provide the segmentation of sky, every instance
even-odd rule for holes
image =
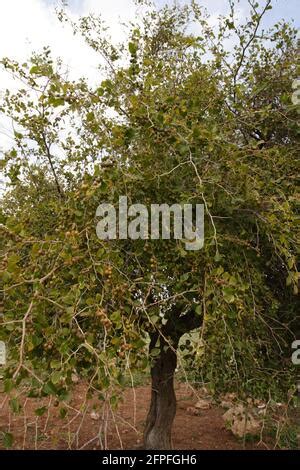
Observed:
[[[23,62],[31,55],[32,51],[39,51],[45,46],[50,45],[54,58],[61,57],[68,68],[70,78],[77,79],[83,75],[93,83],[97,83],[100,79],[98,69],[99,57],[85,44],[83,39],[78,36],[74,36],[70,28],[58,21],[55,10],[59,0],[0,0],[0,58],[9,57]],[[125,37],[125,28],[120,26],[120,22],[127,23],[135,17],[136,9],[133,0],[68,0],[67,13],[75,20],[81,16],[91,13],[101,13],[109,26],[111,35],[116,42]],[[299,28],[299,0],[273,0],[273,9],[269,11],[265,24],[266,28],[280,19],[295,20],[295,25]],[[226,12],[228,4],[227,0],[198,0],[199,4],[207,8],[211,16],[212,25],[219,15]],[[12,139],[8,136],[10,132],[8,121],[0,115],[0,150],[7,147]],[[7,88],[13,89],[18,85],[7,73],[0,68],[0,94]],[[241,19],[245,16],[247,0],[239,0],[239,15]],[[188,0],[156,0],[157,7],[167,3],[171,4],[175,1],[182,4]],[[261,4],[264,0],[258,0]]]
[[[70,28],[64,26],[58,21],[54,9],[59,0],[1,0],[0,5],[0,57],[7,56],[25,61],[32,51],[40,49],[46,45],[50,45],[55,57],[61,57],[68,66],[72,75],[77,78],[84,73],[92,80],[96,78],[97,56],[84,43],[81,38],[73,36]],[[112,36],[115,40],[121,40],[125,31],[119,24],[120,20],[125,23],[134,18],[136,9],[132,0],[69,0],[67,11],[75,19],[82,15],[90,13],[100,13],[107,22],[110,28]],[[294,20],[299,27],[299,0],[273,0],[274,8],[267,14],[266,27],[281,18]],[[226,11],[227,0],[199,0],[199,4],[205,6],[214,18]],[[9,82],[9,78],[0,73],[0,90]],[[175,0],[156,0],[156,5],[161,6],[167,3],[172,4]],[[240,14],[242,18],[247,0],[240,0]],[[177,0],[178,3],[186,3],[186,0]]]

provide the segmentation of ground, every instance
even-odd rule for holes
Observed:
[[[68,405],[68,412],[64,420],[60,415],[60,405],[52,399],[26,399],[22,399],[22,409],[19,415],[12,414],[9,410],[7,399],[4,403],[4,395],[0,395],[0,432],[9,432],[14,435],[13,449],[136,449],[142,446],[142,434],[150,398],[150,385],[139,386],[135,389],[129,388],[124,391],[121,405],[114,412],[109,406],[95,407],[99,401],[90,401],[85,410],[85,400],[86,384],[80,382],[76,387],[74,397]],[[256,449],[260,447],[255,443],[244,443],[236,438],[226,427],[223,419],[224,409],[214,405],[207,409],[196,409],[195,405],[199,398],[196,391],[186,384],[176,383],[177,412],[173,430],[173,449],[180,449]],[[43,406],[47,407],[45,414],[40,417],[36,416],[35,410]]]

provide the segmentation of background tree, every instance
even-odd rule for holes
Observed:
[[[0,338],[9,344],[10,356],[5,375],[5,389],[8,393],[25,380],[30,396],[55,395],[62,404],[72,388],[74,370],[89,383],[88,394],[96,393],[113,408],[126,371],[144,370],[151,364],[152,398],[145,429],[145,448],[166,449],[171,447],[171,429],[176,410],[176,400],[173,385],[178,343],[184,333],[199,328],[198,359],[191,363],[213,391],[228,389],[257,396],[285,396],[294,383],[293,370],[284,359],[290,357],[290,345],[296,330],[298,275],[296,263],[298,233],[295,228],[297,193],[297,108],[291,104],[292,82],[296,77],[296,32],[283,21],[264,34],[259,25],[270,6],[269,0],[262,5],[249,1],[250,17],[244,25],[236,26],[233,2],[229,16],[221,19],[218,32],[212,30],[198,5],[147,10],[139,23],[130,26],[129,43],[118,46],[110,44],[100,19],[92,16],[81,19],[74,27],[106,61],[105,77],[94,90],[84,79],[78,82],[68,80],[61,63],[54,63],[48,48],[23,65],[3,58],[2,65],[21,80],[22,88],[15,94],[7,91],[0,109],[14,121],[15,144],[5,155],[4,166],[11,185],[3,198],[1,211],[3,284],[5,311],[2,321]],[[206,220],[204,249],[186,252],[183,240],[130,240],[102,241],[97,238],[95,212],[100,202],[118,203],[119,195],[127,195],[129,203],[204,203]],[[234,51],[225,51],[224,42],[230,33],[236,40]],[[149,356],[144,351],[150,336]],[[61,21],[66,20],[64,12],[60,12]]]

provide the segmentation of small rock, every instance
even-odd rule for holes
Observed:
[[[78,376],[74,373],[71,375],[71,379],[73,383],[78,383],[79,381],[79,380]]]
[[[226,400],[222,400],[220,404],[221,407],[225,409],[229,409],[232,405],[232,402]]]
[[[255,405],[259,408],[263,406],[265,407],[266,406],[265,402],[259,399],[254,399],[254,405]]]
[[[223,408],[228,409],[232,407],[234,402],[235,402],[237,397],[235,393],[230,393],[228,392],[221,397],[221,401],[220,406]]]
[[[227,423],[230,429],[234,435],[240,438],[247,434],[252,435],[256,435],[260,432],[261,426],[260,421],[256,418],[252,412],[246,410],[242,404],[239,404],[227,410],[223,416],[224,421]]]
[[[97,421],[95,420],[99,420],[100,418],[100,417],[99,413],[98,413],[94,411],[92,411],[90,415],[91,419]]]
[[[203,386],[198,390],[198,394],[203,397],[209,396],[209,392],[207,388],[208,387]]]
[[[187,413],[191,415],[198,416],[201,412],[200,410],[195,408],[196,407],[188,407],[186,411],[187,411]]]
[[[205,410],[210,408],[211,406],[210,402],[207,400],[201,399],[200,398],[194,406],[196,409]]]

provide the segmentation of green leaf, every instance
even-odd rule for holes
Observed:
[[[88,112],[87,115],[87,121],[90,122],[94,120],[95,118],[95,116],[93,112]]]
[[[36,409],[35,408],[35,412],[36,416],[40,416],[39,417],[43,416],[46,411],[47,411],[47,407],[44,406]]]
[[[5,379],[4,384],[4,391],[5,393],[9,393],[14,387],[14,382],[10,379]]]
[[[12,398],[9,402],[9,404],[13,412],[18,414],[19,412],[20,414],[21,406],[18,399],[16,398]]]
[[[160,317],[159,316],[155,314],[156,315],[152,315],[151,317],[151,321],[154,325],[155,324],[160,320]]]
[[[41,72],[41,70],[39,66],[35,65],[33,66],[32,66],[29,72],[31,73],[29,74],[40,74]]]
[[[225,287],[223,290],[223,294],[224,298],[227,303],[232,303],[236,300],[235,299],[234,293],[235,293],[234,289],[233,289],[229,287]]]
[[[156,357],[160,355],[160,348],[153,348],[151,351],[150,355],[153,357]]]
[[[63,407],[64,408],[60,408],[59,413],[61,419],[64,419],[66,417],[67,413],[67,409]]]
[[[13,436],[12,434],[8,432],[4,432],[3,435],[3,443],[5,448],[11,448],[13,444]]]
[[[110,320],[115,323],[119,323],[121,320],[121,316],[120,311],[116,311],[110,316]]]
[[[47,395],[56,395],[57,393],[57,389],[53,383],[54,382],[49,381],[44,385],[43,390],[43,392]]]
[[[23,135],[24,134],[20,134],[22,133],[20,132],[15,131],[14,134],[16,139],[22,139]]]
[[[201,315],[202,311],[202,309],[201,305],[197,305],[195,309],[195,311],[197,315]]]
[[[128,46],[129,51],[131,55],[136,55],[137,50],[138,48],[137,43],[133,42],[130,42]]]
[[[133,342],[133,344],[136,349],[140,349],[144,347],[146,344],[146,342],[142,339],[141,338]]]
[[[50,97],[49,100],[49,104],[53,106],[53,107],[57,107],[61,106],[65,104],[65,102],[64,98],[60,97],[56,98],[54,97]]]
[[[51,374],[51,379],[53,384],[56,384],[60,382],[62,375],[61,371],[56,371]]]

